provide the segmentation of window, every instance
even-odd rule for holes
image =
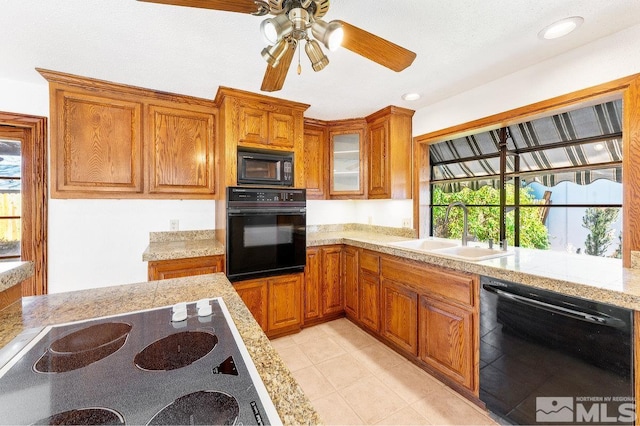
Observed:
[[[431,170],[431,235],[456,238],[462,234],[461,209],[452,209],[448,223],[444,221],[447,204],[460,200],[469,206],[470,232],[480,240],[508,241],[510,245],[533,248],[559,250],[604,256],[621,257],[622,159],[622,102],[617,100],[474,135],[438,143],[429,147]]]
[[[21,141],[0,140],[0,261],[19,260],[21,251],[20,246],[21,234]]]

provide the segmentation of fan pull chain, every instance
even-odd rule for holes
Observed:
[[[300,75],[301,75],[302,70],[300,60],[300,47],[298,50],[298,57],[297,74]]]

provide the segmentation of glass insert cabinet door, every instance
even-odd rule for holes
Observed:
[[[330,195],[339,195],[354,196],[363,194],[363,154],[362,150],[363,134],[363,130],[356,130],[345,132],[331,132],[330,138],[331,142],[331,180]]]

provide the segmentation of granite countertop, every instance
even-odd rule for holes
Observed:
[[[156,261],[200,257],[205,256],[224,255],[225,251],[225,246],[215,239],[215,231],[211,230],[204,230],[202,231],[185,231],[163,232],[150,232],[150,244],[143,253],[142,258],[143,261]]]
[[[4,346],[24,330],[30,328],[129,312],[170,305],[184,301],[195,301],[203,298],[222,297],[226,304],[273,402],[284,424],[316,424],[321,422],[315,410],[261,329],[224,274],[219,273],[159,281],[155,281],[40,296],[26,297],[0,310],[0,347]]]
[[[21,261],[14,262],[0,262],[0,292],[8,289],[28,278],[32,276],[34,272],[34,266],[33,262]]]
[[[628,308],[640,311],[640,270],[635,268],[623,268],[620,260],[608,258],[551,251],[519,248],[509,248],[513,255],[476,262],[454,259],[397,247],[388,244],[409,239],[405,237],[390,235],[362,230],[313,232],[307,234],[307,246],[317,246],[333,244],[345,244],[449,268],[511,281],[568,295]],[[470,246],[483,244],[470,242]]]

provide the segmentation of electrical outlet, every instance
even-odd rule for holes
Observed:
[[[402,221],[402,227],[405,228],[411,228],[411,219],[409,218],[404,218]]]
[[[179,220],[177,219],[171,219],[170,222],[170,231],[178,231],[179,229]]]

